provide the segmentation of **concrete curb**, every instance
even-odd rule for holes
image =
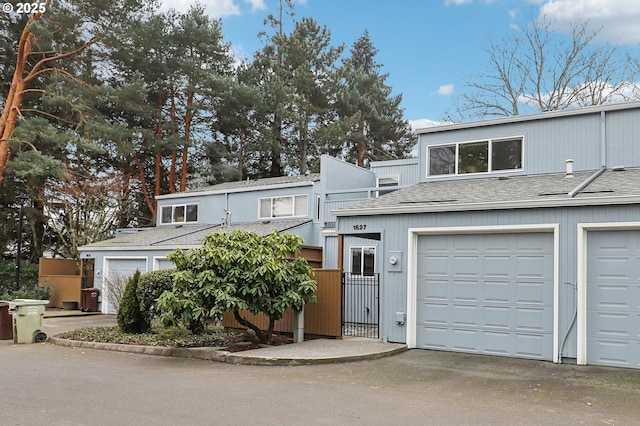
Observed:
[[[251,350],[242,352],[230,352],[222,348],[172,348],[136,345],[90,342],[63,339],[53,336],[48,338],[47,342],[60,346],[76,348],[96,349],[139,354],[205,360],[240,365],[287,366],[329,364],[373,360],[398,354],[407,350],[406,346],[395,346],[391,348],[371,353],[344,356],[302,357],[285,357],[281,358],[252,355]]]

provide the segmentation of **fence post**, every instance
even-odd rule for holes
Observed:
[[[304,305],[300,311],[294,310],[293,315],[293,339],[294,343],[302,343],[304,340]]]

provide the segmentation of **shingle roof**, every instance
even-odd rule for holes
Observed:
[[[334,211],[337,216],[348,216],[354,214],[373,214],[376,210],[381,214],[401,213],[404,209],[408,212],[419,212],[461,210],[473,205],[476,210],[493,208],[500,203],[502,209],[513,205],[544,204],[546,200],[559,204],[605,197],[640,197],[640,169],[627,169],[623,171],[607,170],[570,200],[567,195],[596,171],[576,172],[572,178],[567,178],[565,173],[496,178],[459,179],[425,182]]]
[[[165,225],[156,227],[142,228],[124,232],[118,237],[90,244],[80,247],[80,251],[107,249],[120,249],[125,250],[134,249],[145,249],[181,247],[192,247],[201,245],[205,236],[212,232],[218,231],[231,232],[236,229],[255,232],[261,235],[267,235],[275,231],[281,232],[293,229],[311,222],[310,218],[300,220],[287,220],[241,223],[237,223],[224,227],[220,225]]]
[[[297,183],[308,182],[310,183],[320,181],[320,174],[318,173],[299,176],[286,176],[253,180],[247,180],[230,182],[189,190],[188,193],[205,192],[218,191],[235,190],[247,188],[258,188],[266,186],[292,184]]]

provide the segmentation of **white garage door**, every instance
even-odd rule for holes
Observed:
[[[105,263],[104,272],[102,282],[102,312],[108,314],[116,314],[119,302],[127,282],[130,277],[139,269],[142,274],[147,271],[147,258],[106,258]]]
[[[553,296],[554,270],[553,237],[552,233],[520,233],[514,234],[428,235],[418,238],[417,269],[416,346],[423,348],[549,360],[553,359]]]
[[[634,368],[640,368],[640,231],[589,231],[587,241],[587,364],[593,364]]]

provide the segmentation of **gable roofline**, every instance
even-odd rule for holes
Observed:
[[[553,111],[491,119],[487,120],[461,123],[448,124],[418,129],[416,131],[418,136],[425,134],[437,133],[465,129],[491,126],[532,121],[555,118],[584,115],[623,110],[640,109],[640,101],[626,102],[613,104],[599,105],[573,109]]]
[[[622,196],[612,196],[581,198],[566,198],[539,200],[533,199],[510,201],[483,202],[477,203],[444,203],[436,205],[420,205],[376,207],[343,209],[333,210],[330,212],[337,217],[364,216],[409,214],[422,213],[455,212],[464,211],[503,210],[560,207],[594,206],[615,205],[640,204],[640,195],[626,195]]]
[[[300,187],[314,186],[316,182],[320,181],[320,174],[309,174],[311,175],[259,179],[251,181],[242,181],[219,184],[204,188],[191,190],[184,192],[160,195],[155,197],[157,200],[198,196],[215,195],[229,193],[238,193],[260,191],[267,189],[282,189]]]

